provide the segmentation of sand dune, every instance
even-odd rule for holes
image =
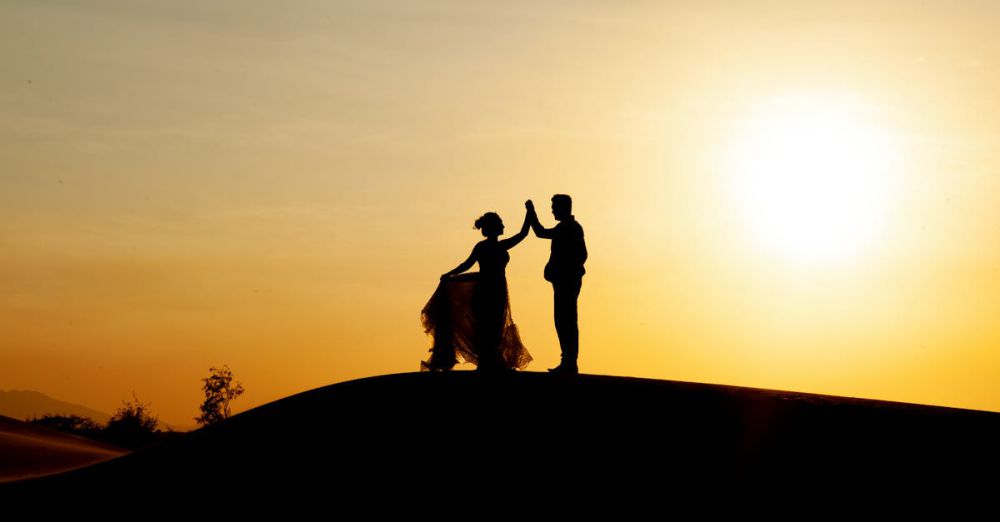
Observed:
[[[1000,414],[995,413],[735,387],[614,377],[582,376],[572,381],[537,373],[521,373],[496,381],[485,381],[471,371],[446,374],[404,374],[363,379],[312,390],[241,413],[228,420],[114,460],[59,475],[0,486],[0,497],[32,498],[47,495],[123,493],[148,502],[195,503],[205,491],[281,504],[289,500],[370,508],[389,501],[451,503],[464,499],[502,496],[573,500],[572,510],[585,510],[593,502],[652,503],[684,498],[684,491],[710,491],[715,495],[752,494],[759,500],[775,495],[813,495],[837,503],[867,495],[887,498],[886,491],[906,491],[912,495],[996,488],[1000,457]]]
[[[7,417],[0,416],[0,482],[18,480],[61,472],[107,460],[126,454],[126,450],[102,443]]]

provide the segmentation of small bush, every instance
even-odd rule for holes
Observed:
[[[204,383],[203,388],[205,399],[200,407],[201,415],[195,419],[199,424],[205,426],[228,418],[231,413],[229,404],[245,391],[240,381],[232,385],[233,375],[227,365],[221,368],[211,367],[209,377],[202,379]]]
[[[158,418],[151,413],[150,404],[143,403],[133,394],[133,401],[123,401],[123,405],[114,413],[104,429],[104,438],[111,443],[127,449],[137,449],[155,441],[159,432],[157,428]]]
[[[35,417],[27,421],[33,424],[43,426],[65,432],[90,438],[99,439],[102,431],[102,426],[89,418],[77,415],[45,414],[41,418]]]

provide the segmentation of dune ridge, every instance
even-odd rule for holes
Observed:
[[[903,490],[910,494],[973,491],[997,487],[996,470],[1000,468],[1000,413],[729,386],[591,375],[568,379],[524,371],[503,378],[485,379],[473,372],[387,375],[330,385],[278,400],[148,449],[82,469],[0,487],[0,497],[15,493],[20,499],[53,494],[123,492],[152,501],[195,499],[205,490],[273,499],[299,498],[312,491],[348,504],[395,498],[464,497],[511,487],[556,498],[567,493],[590,502],[630,499],[637,503],[686,491],[711,491],[717,494],[777,491],[819,495],[834,491],[843,499]]]

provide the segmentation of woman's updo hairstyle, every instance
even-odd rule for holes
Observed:
[[[475,221],[474,228],[482,231],[484,235],[489,235],[494,232],[498,235],[499,234],[498,230],[502,224],[502,220],[498,214],[494,212],[489,212],[484,214]]]

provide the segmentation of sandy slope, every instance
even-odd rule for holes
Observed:
[[[61,472],[107,460],[127,453],[127,451],[110,445],[9,418],[0,416],[0,482],[15,480]]]
[[[903,492],[911,498],[931,498],[931,494],[996,490],[1000,482],[1000,414],[947,408],[693,383],[596,376],[567,380],[540,373],[520,373],[506,379],[484,380],[470,371],[447,374],[403,374],[363,379],[315,389],[247,411],[226,421],[118,459],[60,475],[0,486],[0,498],[121,492],[148,502],[193,503],[205,492],[285,505],[292,499],[304,503],[349,505],[369,509],[424,503],[438,505],[481,498],[542,499],[568,510],[585,511],[593,502],[623,505],[666,504],[684,499],[689,492],[709,492],[722,499],[746,494],[762,504],[805,495],[826,506],[872,496],[888,501],[894,498],[890,492]]]

